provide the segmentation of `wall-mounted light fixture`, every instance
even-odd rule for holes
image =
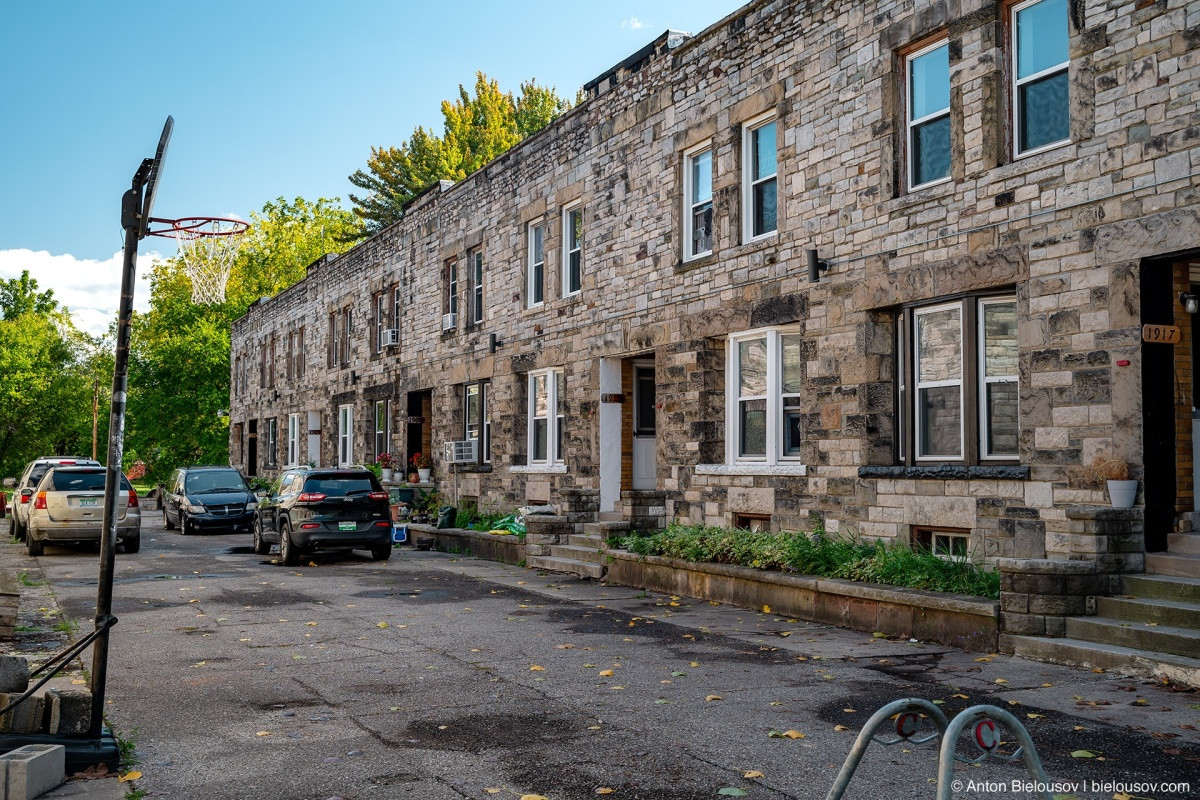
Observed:
[[[489,353],[495,353],[503,344],[494,333],[489,333]]]
[[[1200,309],[1200,295],[1189,292],[1184,292],[1179,295],[1179,300],[1187,314],[1196,314]]]
[[[809,280],[811,282],[819,282],[821,272],[828,271],[830,265],[828,261],[819,259],[817,249],[809,249],[805,251],[807,263]]]

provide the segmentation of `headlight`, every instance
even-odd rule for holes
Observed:
[[[258,502],[255,500],[251,500],[246,503],[245,510],[255,510],[258,506]]]
[[[186,504],[184,506],[184,510],[189,513],[198,514],[206,513],[206,509],[203,505]]]

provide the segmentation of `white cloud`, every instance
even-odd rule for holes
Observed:
[[[46,251],[15,250],[0,250],[0,279],[19,278],[23,270],[28,270],[37,283],[39,292],[52,288],[56,301],[68,308],[77,327],[94,335],[104,334],[117,315],[119,307],[123,254],[119,251],[107,260],[81,259],[69,254],[54,255]],[[149,274],[154,262],[163,258],[154,251],[140,254],[137,260],[139,277],[134,290],[134,306],[139,312],[148,310],[150,297]]]
[[[627,28],[631,30],[637,30],[645,27],[645,24],[635,16],[631,16],[620,24],[622,28]]]

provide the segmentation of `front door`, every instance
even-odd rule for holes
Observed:
[[[635,364],[634,369],[633,396],[634,423],[633,440],[633,465],[632,486],[633,490],[653,490],[657,488],[656,473],[656,384],[653,364]]]

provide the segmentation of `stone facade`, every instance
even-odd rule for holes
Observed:
[[[588,515],[620,512],[622,492],[659,491],[665,519],[795,529],[819,520],[832,532],[909,541],[943,531],[985,558],[1092,560],[1071,509],[1105,502],[1083,469],[1100,451],[1113,451],[1145,480],[1153,463],[1170,462],[1164,482],[1144,480],[1147,507],[1165,490],[1180,527],[1191,511],[1189,427],[1178,419],[1192,395],[1143,380],[1151,358],[1190,361],[1190,323],[1176,299],[1193,261],[1200,263],[1200,110],[1200,8],[1185,1],[1064,0],[1069,52],[1069,142],[1014,156],[1013,5],[975,0],[859,3],[753,2],[692,38],[670,32],[588,85],[586,102],[457,185],[439,184],[411,204],[404,219],[344,255],[312,264],[304,281],[251,307],[233,329],[232,461],[250,473],[269,476],[285,463],[371,463],[377,452],[433,452],[438,488],[495,508],[550,502],[575,525]],[[942,36],[949,42],[949,169],[948,179],[909,189],[906,91],[910,53]],[[776,232],[752,236],[755,131],[774,123]],[[711,153],[711,252],[688,258],[689,157]],[[938,307],[962,338],[912,368],[913,340]],[[450,469],[441,447],[483,429],[491,460]],[[1160,404],[1175,439],[1144,450],[1144,408]],[[1180,324],[1189,334],[1181,345],[1142,343],[1143,323]],[[571,290],[572,208],[582,210],[579,292]],[[486,383],[486,427],[472,427],[467,386]],[[544,302],[535,303],[538,225],[542,225]],[[922,436],[962,452],[921,459]],[[563,395],[543,413],[532,402],[549,382]],[[757,343],[783,360],[752,375]],[[739,393],[739,373],[751,389],[761,377],[769,396]],[[811,282],[806,250],[829,265]],[[990,382],[992,368],[1015,370],[1009,384]],[[919,384],[936,367],[951,383]],[[396,344],[380,345],[379,330],[395,330]],[[376,437],[376,412],[389,423]]]

